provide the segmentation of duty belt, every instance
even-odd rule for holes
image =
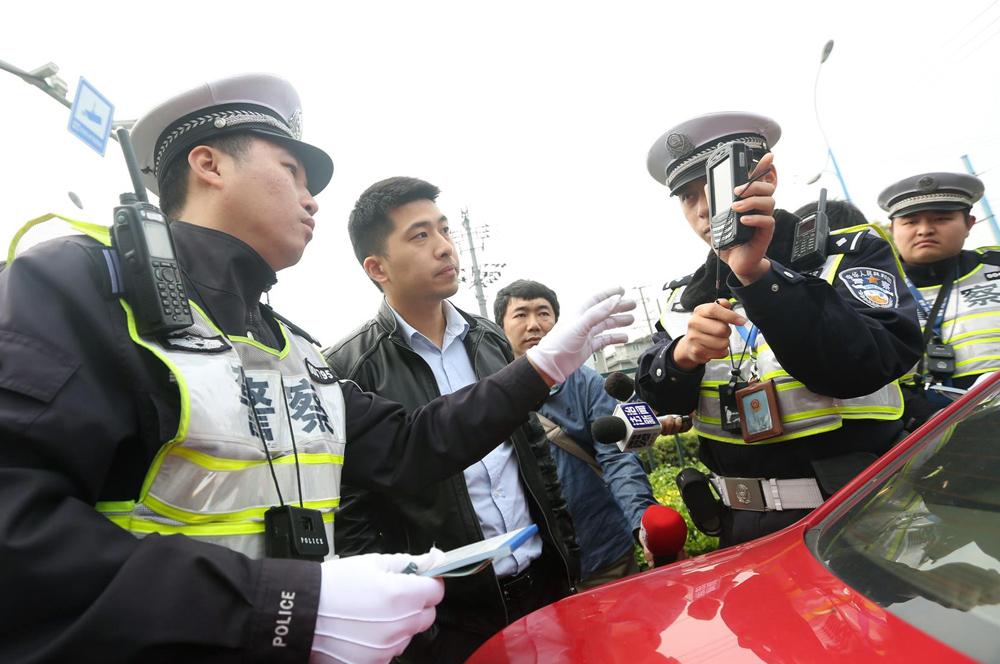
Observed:
[[[759,511],[779,511],[793,509],[813,509],[822,504],[823,500],[816,478],[786,479],[747,478],[724,477],[712,475],[710,479],[727,507],[733,509]]]

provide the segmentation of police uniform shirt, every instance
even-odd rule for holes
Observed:
[[[95,661],[304,661],[308,658],[320,585],[320,565],[299,560],[251,560],[228,549],[178,536],[136,538],[94,510],[97,501],[134,501],[157,449],[177,431],[178,393],[162,363],[130,339],[119,300],[111,295],[103,248],[78,235],[43,243],[18,256],[0,275],[0,502],[0,583],[7,638],[0,640],[0,661],[69,661],[82,657]],[[460,471],[509,435],[548,395],[547,385],[523,359],[496,374],[408,416],[402,407],[344,384],[348,439],[343,478],[357,485],[407,491]],[[226,334],[244,335],[256,297],[273,276],[249,246],[224,234],[181,223],[173,228],[188,293],[204,310],[214,313]],[[285,648],[272,647],[280,600],[294,595]],[[482,433],[498,431],[495,441]]]
[[[907,371],[919,356],[920,340],[915,304],[899,272],[890,244],[862,230],[849,235],[848,243],[857,245],[844,256],[838,275],[853,270],[875,270],[891,279],[890,301],[875,307],[844,279],[835,278],[833,286],[816,276],[799,274],[771,257],[771,269],[757,281],[744,287],[731,274],[726,281],[727,290],[743,305],[746,317],[760,329],[784,370],[815,393],[844,399],[872,393]],[[737,445],[701,438],[701,457],[709,468],[720,475],[735,477],[796,478],[815,476],[811,461],[856,450],[880,454],[889,448],[902,426],[900,421],[844,420],[842,428],[802,439],[759,445]],[[672,339],[661,333],[655,344],[640,357],[637,380],[641,396],[660,412],[692,412],[697,406],[704,366],[687,373],[674,365],[671,354],[680,338]],[[780,227],[792,226],[789,213],[779,210],[774,213]]]

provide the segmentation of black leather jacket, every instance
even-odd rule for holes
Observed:
[[[484,539],[462,472],[444,481],[432,484],[415,494],[365,491],[343,484],[341,508],[336,517],[336,551],[342,555],[376,552],[424,552],[434,545],[444,551]],[[340,378],[356,381],[362,388],[401,403],[407,410],[419,407],[440,395],[432,370],[397,332],[397,320],[385,301],[374,318],[323,353]],[[534,565],[541,564],[561,597],[570,594],[579,576],[579,551],[546,438],[534,416],[511,436],[531,514],[543,537],[543,552]],[[491,567],[473,576],[446,580],[445,598],[438,607],[437,622],[489,636],[509,623],[496,576]],[[471,327],[463,340],[478,378],[486,377],[507,365],[514,358],[503,332],[491,321],[459,311]],[[429,642],[435,637],[433,629],[416,637],[406,653],[418,662],[420,652],[434,652]]]

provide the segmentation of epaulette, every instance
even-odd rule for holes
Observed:
[[[861,250],[864,238],[870,231],[866,228],[856,231],[838,234],[829,236],[827,242],[827,254],[851,254],[856,253]]]
[[[695,273],[693,273],[666,283],[665,283],[662,290],[673,290],[681,287],[686,286],[690,283]]]
[[[273,318],[281,322],[297,335],[302,337],[311,343],[317,346],[322,347],[321,343],[300,327],[293,323],[285,317],[276,312],[267,304],[262,302],[260,305],[265,312],[270,314]]]
[[[997,266],[1000,266],[1000,251],[991,249],[989,250],[980,251],[980,262],[986,264]]]

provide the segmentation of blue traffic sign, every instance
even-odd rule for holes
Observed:
[[[110,133],[113,116],[114,106],[89,83],[82,76],[79,81],[75,98],[71,110],[68,130],[97,152],[103,156],[105,152]]]

